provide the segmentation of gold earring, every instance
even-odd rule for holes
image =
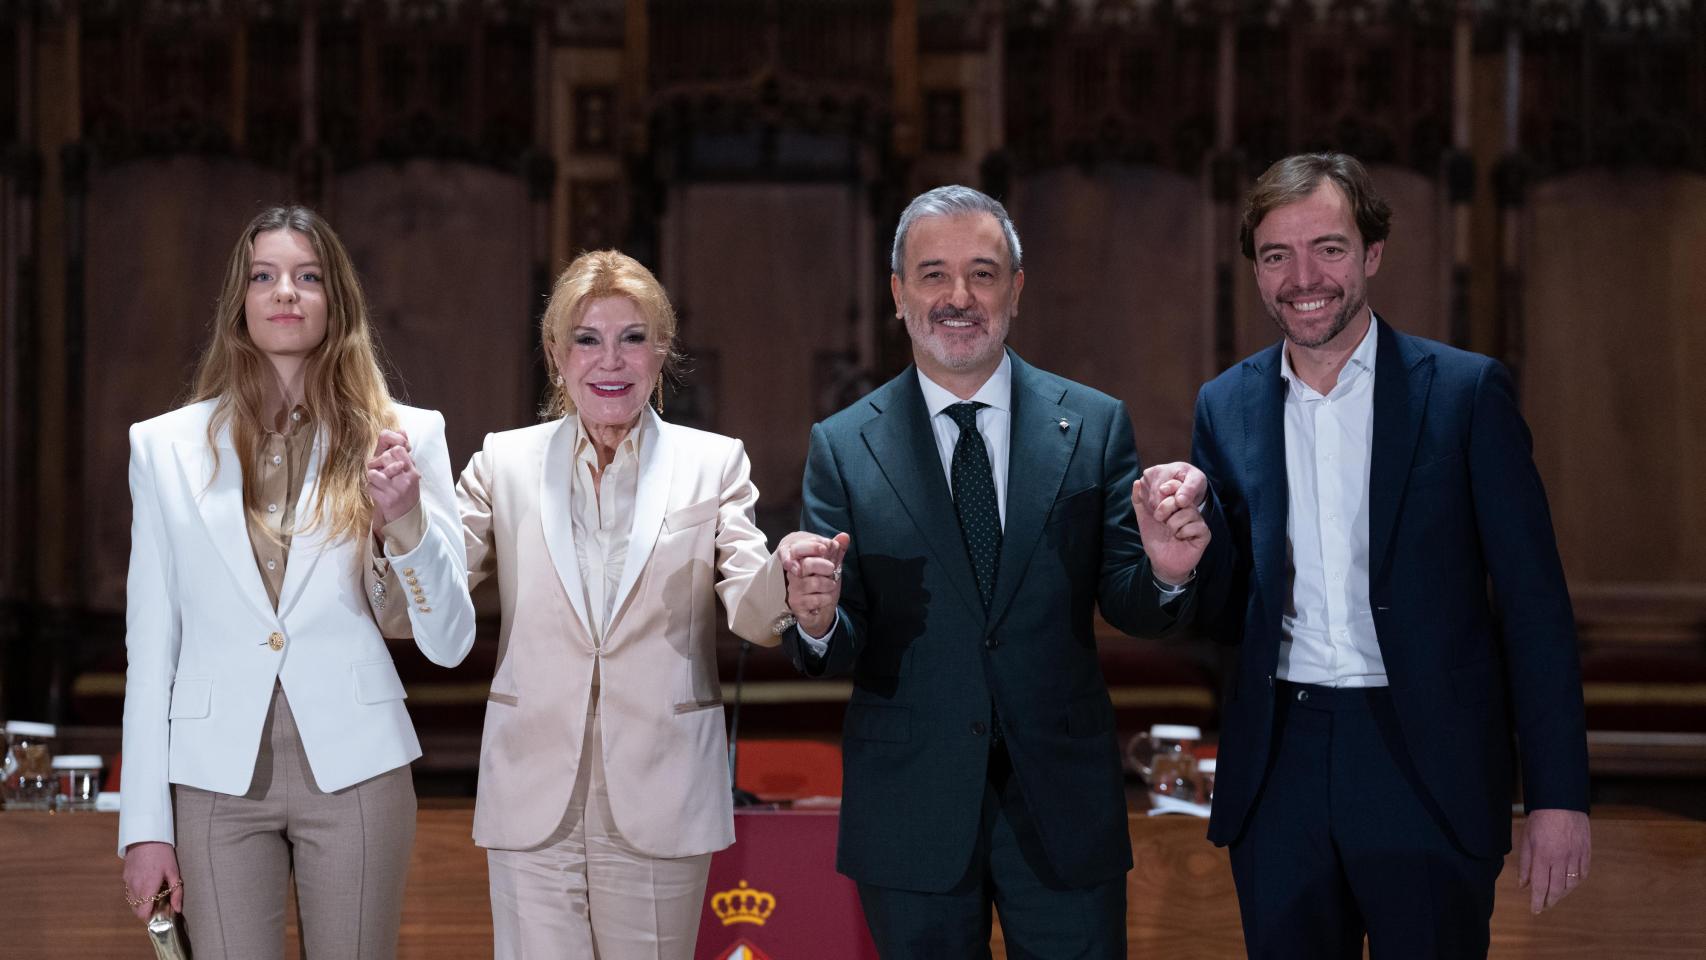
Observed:
[[[661,416],[664,410],[664,395],[662,378],[660,374],[657,382],[656,393],[656,406],[658,414]]]

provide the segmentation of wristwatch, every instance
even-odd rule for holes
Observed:
[[[785,611],[774,619],[771,624],[771,628],[774,635],[781,636],[788,630],[796,626],[798,618],[790,611]]]

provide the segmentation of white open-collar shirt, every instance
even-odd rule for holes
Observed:
[[[1288,494],[1287,536],[1291,585],[1281,623],[1282,639],[1276,676],[1285,681],[1340,687],[1387,686],[1387,678],[1373,620],[1370,593],[1369,493],[1377,335],[1372,311],[1368,331],[1325,396],[1298,377],[1289,361],[1289,343],[1281,349],[1281,376],[1288,385],[1283,407]]]

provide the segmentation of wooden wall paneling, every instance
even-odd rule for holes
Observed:
[[[338,229],[363,278],[378,337],[391,366],[399,396],[414,405],[438,409],[446,416],[452,471],[459,473],[487,433],[537,422],[534,369],[541,362],[531,289],[531,220],[526,184],[516,175],[456,161],[414,160],[399,164],[371,164],[340,175],[334,185]]]
[[[1202,312],[1210,297],[1212,270],[1202,257],[1204,224],[1200,181],[1158,168],[1105,165],[1090,174],[1077,167],[1059,167],[1022,178],[1013,214],[1025,252],[1026,284],[1009,342],[1030,362],[1123,399],[1133,420],[1139,455],[1146,463],[1188,458],[1195,394],[1203,379],[1202,358],[1211,354],[1212,331]]]
[[[169,411],[187,398],[196,359],[208,339],[230,249],[243,227],[263,206],[280,202],[287,192],[283,173],[237,160],[182,155],[170,158],[135,161],[97,174],[91,179],[88,201],[87,367],[83,391],[87,422],[81,441],[86,470],[86,528],[77,560],[92,610],[122,612],[128,556],[130,505],[127,485],[128,425]]]
[[[819,353],[854,350],[857,270],[848,252],[855,239],[855,219],[867,214],[854,200],[859,194],[842,184],[683,184],[672,189],[666,217],[667,249],[678,251],[667,272],[670,294],[682,316],[682,333],[687,349],[716,351],[719,382],[697,386],[711,391],[717,418],[712,430],[745,440],[760,494],[760,518],[768,525],[791,530],[797,522],[800,486],[810,426],[828,411],[818,395],[826,385],[814,382],[813,371],[822,369]]]
[[[1600,170],[1543,181],[1532,190],[1527,215],[1523,292],[1527,356],[1523,403],[1535,436],[1537,463],[1546,482],[1567,574],[1575,587],[1609,583],[1706,583],[1706,501],[1699,481],[1706,467],[1706,379],[1699,374],[1706,361],[1706,287],[1698,264],[1706,261],[1706,176]]]

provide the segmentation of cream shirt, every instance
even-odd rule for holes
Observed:
[[[568,494],[576,555],[585,596],[585,608],[594,622],[587,625],[596,643],[602,646],[606,628],[613,616],[613,606],[626,563],[638,486],[640,445],[652,441],[650,418],[644,415],[618,446],[614,457],[595,486],[594,479],[599,474],[596,448],[577,414],[574,420],[573,471]]]

